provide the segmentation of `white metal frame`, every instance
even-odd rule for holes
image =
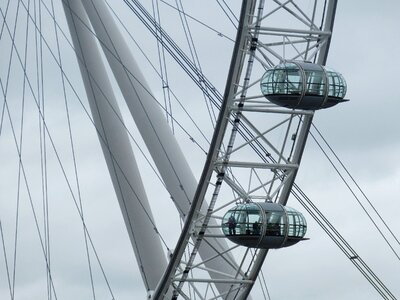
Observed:
[[[198,245],[208,238],[207,229],[209,220],[222,218],[217,214],[230,204],[252,200],[273,200],[277,195],[276,202],[286,205],[299,166],[313,116],[313,111],[292,110],[284,109],[271,104],[267,100],[254,102],[254,99],[260,99],[260,95],[249,95],[260,80],[249,83],[253,65],[257,61],[266,69],[287,59],[285,47],[295,48],[293,60],[314,58],[317,63],[325,64],[329,47],[336,5],[336,1],[330,1],[326,8],[325,25],[323,30],[319,29],[310,18],[306,18],[303,12],[297,14],[292,10],[287,8],[288,3],[294,5],[294,1],[288,1],[273,12],[264,13],[264,1],[243,1],[242,15],[243,31],[238,34],[236,45],[241,49],[233,53],[232,65],[224,99],[225,111],[221,111],[219,120],[210,151],[215,156],[208,160],[209,165],[205,167],[195,200],[200,202],[204,199],[207,187],[201,185],[210,181],[210,170],[216,170],[216,183],[207,185],[213,190],[207,216],[195,211],[194,218],[187,220],[186,242],[189,235],[196,235],[198,243],[191,248],[191,260],[187,262],[179,261],[179,248],[186,248],[185,241],[180,240],[177,246],[176,255],[171,262],[163,281],[155,294],[155,299],[161,299],[168,289],[168,278],[170,286],[174,291],[174,300],[180,295],[185,298],[183,287],[185,282],[202,282],[213,283],[213,279],[197,278],[189,278],[189,272],[193,272],[199,265],[194,263]],[[244,268],[244,263],[249,252],[245,251],[235,278],[226,280],[231,286],[223,293],[210,299],[248,299],[250,293],[268,251],[260,249]],[[295,29],[264,27],[260,24],[279,9],[286,9],[289,14],[305,23],[309,22],[310,29]],[[256,186],[246,191],[232,177],[237,168],[247,169],[251,172],[262,169],[268,169],[273,173],[272,178],[261,182]],[[231,155],[243,148],[250,148],[256,141],[261,142],[264,149],[269,148],[278,157],[274,162],[254,161],[246,156],[240,161],[232,160]],[[265,114],[288,115],[287,119],[279,122],[261,132],[253,122],[251,113]],[[228,185],[238,196],[233,201],[219,205],[218,197],[222,183]],[[251,133],[249,140],[234,148],[237,133],[240,128],[239,122],[246,124]],[[268,141],[267,133],[284,126],[286,133],[280,143],[281,148]],[[288,136],[293,124],[298,123],[299,129],[293,141]],[[264,38],[272,35],[282,37],[282,42],[263,42]],[[289,146],[293,146],[291,159],[285,159],[284,154]],[[173,275],[174,267],[185,268],[186,273],[178,272]],[[268,185],[268,192],[261,196],[253,194],[260,190],[265,190]],[[283,46],[283,55],[272,48]],[[305,49],[300,50],[299,44],[306,44]],[[230,116],[233,125],[229,126],[228,116]],[[256,54],[256,48],[261,57]],[[239,79],[244,82],[239,85]]]

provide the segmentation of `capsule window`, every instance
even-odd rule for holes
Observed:
[[[338,98],[344,98],[345,94],[346,94],[347,90],[346,82],[341,74],[333,71],[327,71],[327,75],[329,84],[328,96]]]
[[[302,83],[299,68],[295,64],[291,64],[285,64],[280,68],[275,68],[267,71],[261,80],[261,87],[263,94],[295,94],[300,95],[302,88]]]
[[[285,229],[284,214],[283,212],[271,212],[267,213],[267,224],[266,235],[271,236],[283,236],[284,234]]]
[[[289,208],[288,208],[287,212],[288,224],[288,237],[302,237],[305,235],[306,229],[306,223],[305,219],[303,215],[296,212]]]
[[[260,235],[262,228],[262,222],[260,213],[260,209],[255,205],[248,205],[244,206],[239,205],[236,209],[230,211],[224,216],[222,225],[223,233],[226,235]]]
[[[323,96],[325,93],[325,86],[326,84],[324,74],[322,71],[305,71],[306,77],[306,92],[305,90],[306,95],[314,95]]]

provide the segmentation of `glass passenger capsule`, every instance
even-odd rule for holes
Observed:
[[[341,74],[317,64],[306,62],[291,61],[280,64],[269,70],[262,76],[260,84],[262,93],[267,99],[276,104],[285,107],[296,109],[315,110],[323,108],[327,108],[337,104],[348,100],[344,99],[347,89],[346,82]]]
[[[294,209],[275,203],[270,202],[256,203],[251,202],[238,205],[227,212],[224,216],[222,222],[222,229],[225,236],[234,243],[248,247],[268,249],[279,248],[291,246],[304,239],[307,227],[306,220],[302,214]]]

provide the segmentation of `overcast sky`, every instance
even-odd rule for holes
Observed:
[[[400,97],[397,93],[400,45],[400,4],[397,0],[369,1],[358,2],[339,1],[333,36],[327,65],[342,73],[347,81],[349,102],[316,113],[314,122],[397,237],[400,235],[399,203],[400,185],[400,164],[398,158],[400,151]],[[142,283],[95,131],[75,94],[80,95],[84,108],[88,106],[73,52],[63,36],[61,42],[65,71],[75,90],[68,86],[66,91],[69,101],[82,198],[86,223],[114,295],[116,299],[145,299],[146,292]],[[310,240],[287,249],[270,251],[263,269],[271,299],[344,299],[379,299],[379,296],[345,256],[322,231],[311,217],[305,212],[309,225],[307,236]],[[399,275],[400,261],[390,250],[349,192],[340,180],[313,140],[309,139],[298,176],[297,183],[334,225],[395,295],[400,297]],[[49,200],[52,274],[58,299],[90,299],[92,295],[82,228],[76,208],[50,142],[47,137],[48,193]],[[31,207],[35,207],[40,228],[43,232],[43,215],[41,184],[39,118],[34,100],[26,84],[26,96],[24,125],[23,160],[29,187],[29,195],[22,176],[21,185],[15,299],[46,299],[45,265]],[[21,128],[21,120],[23,75],[17,57],[14,52],[7,97],[13,128],[5,110],[0,141],[0,216],[7,255],[0,249],[0,299],[11,299],[5,257],[12,278],[17,199],[18,161],[12,131],[14,127],[18,141]],[[46,122],[74,192],[77,194],[65,107],[59,70],[49,52],[43,44],[43,64],[45,71]],[[193,35],[204,72],[221,92],[224,87],[233,43],[191,20]],[[172,203],[164,202],[169,196],[139,152],[137,146],[133,146],[156,220],[169,248],[173,248],[179,233],[179,218]],[[214,27],[232,39],[236,30],[213,0],[184,2],[187,13]],[[174,82],[173,90],[182,101],[191,100],[189,108],[200,113],[194,116],[200,120],[206,111],[193,100],[203,101],[200,91],[179,71],[179,67],[170,65],[169,70]],[[149,57],[157,63],[154,41],[121,1],[113,1],[116,10]],[[176,127],[177,136],[197,179],[200,175],[205,155]],[[93,251],[89,247],[97,299],[112,299]],[[12,43],[5,28],[0,41],[0,76],[4,89],[8,71],[8,60]],[[155,81],[155,74],[133,42],[129,41],[148,81],[154,85],[154,94],[162,101],[162,91]],[[26,17],[26,10],[21,5],[16,40],[21,57],[23,58]],[[53,24],[43,3],[43,30],[52,49],[56,49]],[[35,94],[39,83],[36,79],[36,54],[32,50],[28,55],[28,72]],[[180,28],[178,17],[171,8],[160,2],[163,13],[173,15],[175,19],[163,19],[167,28]],[[8,18],[9,30],[13,30],[17,1],[12,1]],[[67,29],[59,1],[56,1],[55,10],[63,31]],[[126,124],[134,136],[139,136],[122,103]],[[188,49],[180,29],[172,34],[183,49]],[[207,141],[194,129],[193,135],[200,145],[207,150]],[[32,24],[29,30],[30,49],[36,47]],[[202,129],[209,140],[212,133],[212,126],[207,123]],[[232,10],[238,15],[240,1],[233,1]],[[290,199],[288,205],[304,211],[294,199]],[[390,238],[396,252],[400,254],[400,245]],[[8,0],[0,0],[0,7],[4,13]],[[191,126],[188,118],[180,120],[183,126]],[[179,115],[181,110],[175,100],[173,109]],[[361,202],[367,207],[365,199],[357,192]],[[51,10],[51,1],[44,1],[47,6]],[[115,89],[118,100],[122,95]],[[136,140],[143,147],[141,137]]]

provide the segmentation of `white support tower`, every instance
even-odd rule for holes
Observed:
[[[93,51],[97,46],[94,42],[93,34],[87,30],[92,25],[109,63],[124,96],[131,113],[175,204],[183,219],[187,216],[197,185],[197,183],[183,154],[166,122],[165,118],[157,104],[146,82],[108,10],[104,1],[82,1],[82,4],[90,20],[90,24],[82,24],[82,20],[87,20],[86,14],[76,19],[74,23],[80,23],[80,27],[70,28],[86,35],[86,39],[93,43],[81,50],[87,56],[91,56]],[[210,239],[209,244],[203,244],[199,250],[200,255],[204,258],[207,270],[211,277],[222,282],[215,285],[222,293],[227,287],[224,280],[235,275],[237,266],[231,253],[222,258],[217,254],[229,250],[225,240]],[[152,274],[143,276],[144,280],[148,277],[160,278],[160,272],[165,269],[165,263],[160,263],[156,269],[153,264],[147,268],[140,262],[145,258],[151,262],[155,254],[136,251],[137,260],[141,266],[143,274]],[[93,65],[98,58],[99,66],[93,66],[94,74],[103,73],[103,75],[95,75],[103,78],[95,81],[100,88],[111,91],[111,86],[105,83],[105,70],[102,66],[100,56],[97,55]],[[143,230],[138,239],[150,240],[158,237]],[[124,152],[124,148],[131,146],[116,141],[113,147]],[[214,221],[214,226],[209,229],[210,235],[219,234],[218,224]],[[135,210],[144,218],[148,217],[143,212],[143,207]],[[136,167],[131,169],[137,178],[141,178]],[[115,114],[110,110],[105,118],[113,118]],[[136,191],[136,187],[132,183],[129,187],[132,193]],[[91,92],[89,84],[87,88],[89,97]],[[81,72],[87,72],[85,67],[81,67]],[[107,130],[114,131],[115,124]],[[147,204],[144,211],[151,211]],[[145,228],[154,229],[154,224]],[[126,222],[127,226],[132,227],[131,222]],[[114,170],[110,167],[110,172],[113,176]],[[121,205],[123,212],[126,208]]]
[[[145,143],[182,218],[186,218],[197,186],[195,178],[167,123],[165,118],[142,74],[115,23],[104,1],[90,1],[82,0],[83,4],[120,88],[134,120]],[[218,281],[223,281],[226,277],[235,276],[237,266],[232,255],[228,254],[223,258],[217,255],[228,250],[225,240],[210,239],[209,243],[204,243],[199,249],[200,256],[204,259],[207,270],[211,277]],[[209,230],[210,234],[216,234],[220,233],[217,223],[214,222]],[[215,284],[218,290],[225,291],[227,287],[223,282]],[[202,210],[206,212],[206,204]],[[209,260],[212,256],[215,259]]]
[[[89,32],[90,22],[80,0],[64,1],[64,8],[79,64],[95,125],[122,213],[137,260],[140,272],[147,291],[154,290],[160,278],[167,263],[159,238],[155,230],[155,224],[153,218],[137,165],[126,130],[122,121],[122,117],[109,80],[94,35]]]

